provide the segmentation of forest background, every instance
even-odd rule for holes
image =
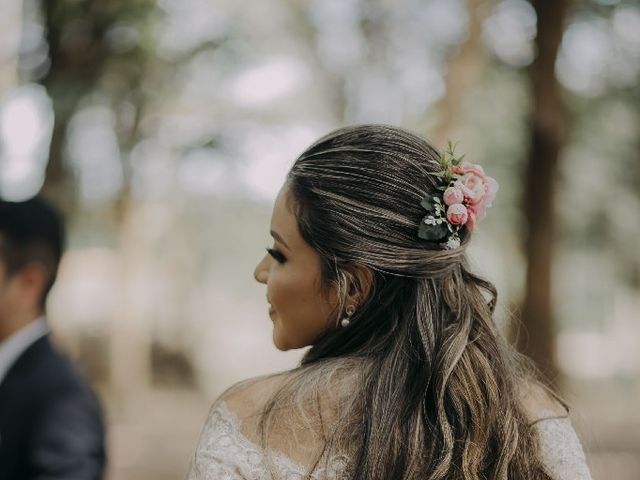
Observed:
[[[295,366],[303,352],[278,352],[272,345],[263,287],[252,281],[252,270],[268,245],[271,204],[289,166],[309,142],[339,126],[357,123],[391,123],[429,137],[441,148],[452,138],[470,161],[482,164],[501,184],[499,196],[469,249],[474,266],[498,286],[500,304],[497,320],[558,387],[571,406],[595,479],[640,479],[640,203],[640,5],[634,0],[307,0],[2,0],[0,10],[0,196],[19,201],[42,191],[66,213],[69,245],[48,308],[52,330],[100,391],[109,422],[109,480],[182,479],[211,401],[226,387],[240,379]]]

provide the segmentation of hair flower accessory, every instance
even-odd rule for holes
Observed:
[[[441,181],[435,194],[426,196],[421,202],[421,206],[427,211],[427,215],[421,220],[418,236],[423,239],[434,242],[439,242],[447,249],[454,249],[460,246],[460,232],[463,227],[472,232],[475,227],[486,215],[486,209],[491,206],[499,187],[495,179],[486,175],[482,166],[463,161],[464,155],[457,157],[454,152],[455,146],[449,141],[447,149],[440,156],[441,171],[436,175]]]

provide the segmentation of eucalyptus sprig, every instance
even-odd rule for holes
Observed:
[[[456,155],[455,150],[457,144],[450,141],[448,141],[446,150],[443,150],[440,155],[439,160],[441,171],[435,175],[443,179],[443,184],[438,187],[438,189],[444,191],[456,178],[453,167],[458,166],[461,164],[466,154],[459,156]]]

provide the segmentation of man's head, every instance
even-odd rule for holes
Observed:
[[[0,340],[43,313],[46,298],[55,280],[64,242],[64,230],[62,220],[58,212],[40,197],[21,202],[11,202],[0,200]]]

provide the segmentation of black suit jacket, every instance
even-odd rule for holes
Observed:
[[[95,395],[76,369],[65,356],[53,348],[47,334],[30,346],[10,368],[0,386],[0,480],[97,480],[102,478],[105,463],[104,428],[100,406]]]

